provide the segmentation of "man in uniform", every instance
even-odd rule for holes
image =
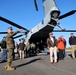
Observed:
[[[31,46],[29,40],[26,44],[25,48],[26,52],[26,57],[30,57],[31,55],[31,51],[30,53]]]
[[[13,36],[22,31],[24,29],[21,29],[15,32],[12,32],[12,27],[8,27],[8,32],[6,36],[6,40],[8,53],[8,61],[7,59],[8,64],[4,67],[8,70],[14,70],[16,68],[11,67],[11,65],[13,58],[14,47],[15,47]]]

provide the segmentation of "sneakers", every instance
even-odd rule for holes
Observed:
[[[50,64],[53,64],[53,62],[50,62]],[[58,62],[55,62],[55,64],[58,64]]]
[[[50,64],[53,64],[53,62],[50,62]]]
[[[26,59],[24,58],[19,58],[22,59]]]
[[[21,58],[24,59],[26,58]]]
[[[55,64],[58,64],[58,62],[55,62]]]

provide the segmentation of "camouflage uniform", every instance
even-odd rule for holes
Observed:
[[[31,46],[32,54],[35,55],[36,55],[36,47],[34,43],[32,43]]]
[[[8,33],[6,36],[6,40],[8,53],[8,65],[11,65],[13,58],[14,47],[15,47],[13,36],[17,34],[19,31],[15,31],[17,32]]]
[[[26,44],[25,48],[26,52],[26,57],[30,57],[31,55],[30,51],[31,45],[30,44]]]

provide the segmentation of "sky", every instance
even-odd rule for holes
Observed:
[[[39,11],[36,11],[35,8],[33,0],[0,0],[0,16],[1,16],[18,24],[28,29],[29,30],[39,23],[39,22],[43,20],[44,16],[42,1],[43,0],[37,0],[37,4],[38,4]],[[76,0],[55,0],[56,4],[60,11],[61,12],[60,15],[62,15],[72,10],[76,10]],[[63,28],[66,28],[66,30],[76,30],[76,14],[72,15],[63,19],[59,20],[60,23]],[[70,36],[70,33],[72,32],[53,32],[54,36],[56,36],[57,40],[61,35],[63,35],[67,42],[67,47],[68,47],[70,46],[68,42],[68,40]],[[0,32],[7,32],[7,28],[12,25],[6,23],[2,21],[0,21]],[[0,34],[0,42],[5,35],[6,37],[6,34]],[[11,26],[13,27],[13,31],[19,30],[18,29],[18,28]],[[18,37],[15,41],[19,42],[19,38]],[[59,28],[57,27],[55,27],[54,30],[58,29],[59,31]],[[76,36],[76,32],[74,32],[75,37]],[[24,35],[23,37],[25,37]]]

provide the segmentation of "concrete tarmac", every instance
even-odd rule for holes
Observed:
[[[72,59],[70,56],[66,56],[64,60],[59,61],[58,64],[53,63],[55,64],[50,64],[49,55],[37,55],[39,56],[29,57],[31,58],[27,58],[20,60],[22,59],[15,60],[13,61],[12,66],[16,68],[16,70],[12,71],[8,71],[4,68],[7,63],[7,62],[0,63],[0,75],[76,75],[76,59]]]

